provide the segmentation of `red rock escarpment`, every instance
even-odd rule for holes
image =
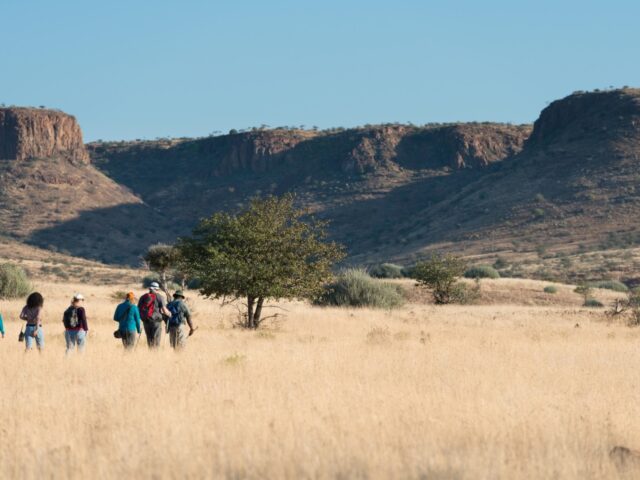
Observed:
[[[63,157],[73,162],[89,164],[89,156],[84,146],[81,129],[73,116],[60,112],[51,110],[27,108],[0,108],[0,159],[8,159],[21,161],[30,158],[46,158]]]

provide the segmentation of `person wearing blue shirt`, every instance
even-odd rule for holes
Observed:
[[[2,314],[0,312],[0,330],[1,338],[4,338],[5,336],[5,332],[4,327]]]
[[[127,350],[135,347],[136,343],[136,331],[139,336],[141,333],[141,319],[134,292],[129,292],[126,297],[125,301],[117,306],[114,315],[114,321],[119,323],[118,331],[124,346]]]

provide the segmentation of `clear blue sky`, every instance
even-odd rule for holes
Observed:
[[[368,123],[492,120],[518,122],[532,122],[548,102],[577,90],[640,84],[640,5],[639,1],[412,0],[379,1],[375,0],[232,0],[227,1],[109,0],[0,0],[0,103],[55,107],[76,115],[88,140],[150,138],[161,136],[201,136],[211,132],[262,125],[353,126]]]

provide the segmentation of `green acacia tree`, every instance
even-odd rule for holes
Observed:
[[[171,299],[169,288],[169,276],[174,274],[175,270],[179,268],[181,264],[180,251],[172,245],[159,243],[149,247],[146,253],[144,254],[143,259],[150,271],[158,274],[162,289],[169,300]]]
[[[252,200],[246,210],[237,215],[218,213],[203,221],[195,228],[191,237],[181,239],[178,244],[187,273],[200,280],[200,293],[210,298],[246,299],[246,318],[244,324],[245,328],[256,329],[263,320],[263,307],[266,300],[273,299],[313,298],[321,293],[324,285],[331,277],[332,266],[344,256],[342,246],[326,240],[326,223],[303,219],[305,212],[296,208],[293,195]]]
[[[459,301],[464,292],[464,285],[457,280],[463,275],[466,269],[466,262],[460,258],[449,254],[444,256],[434,255],[428,260],[417,264],[412,271],[412,277],[418,281],[418,284],[431,289],[435,304],[446,304]]]

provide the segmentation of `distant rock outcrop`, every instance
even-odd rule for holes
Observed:
[[[0,108],[0,159],[13,159],[21,161],[30,158],[40,158],[63,157],[73,162],[85,164],[89,163],[89,156],[84,146],[81,129],[73,116],[60,112],[51,110],[30,108],[12,108]]]

